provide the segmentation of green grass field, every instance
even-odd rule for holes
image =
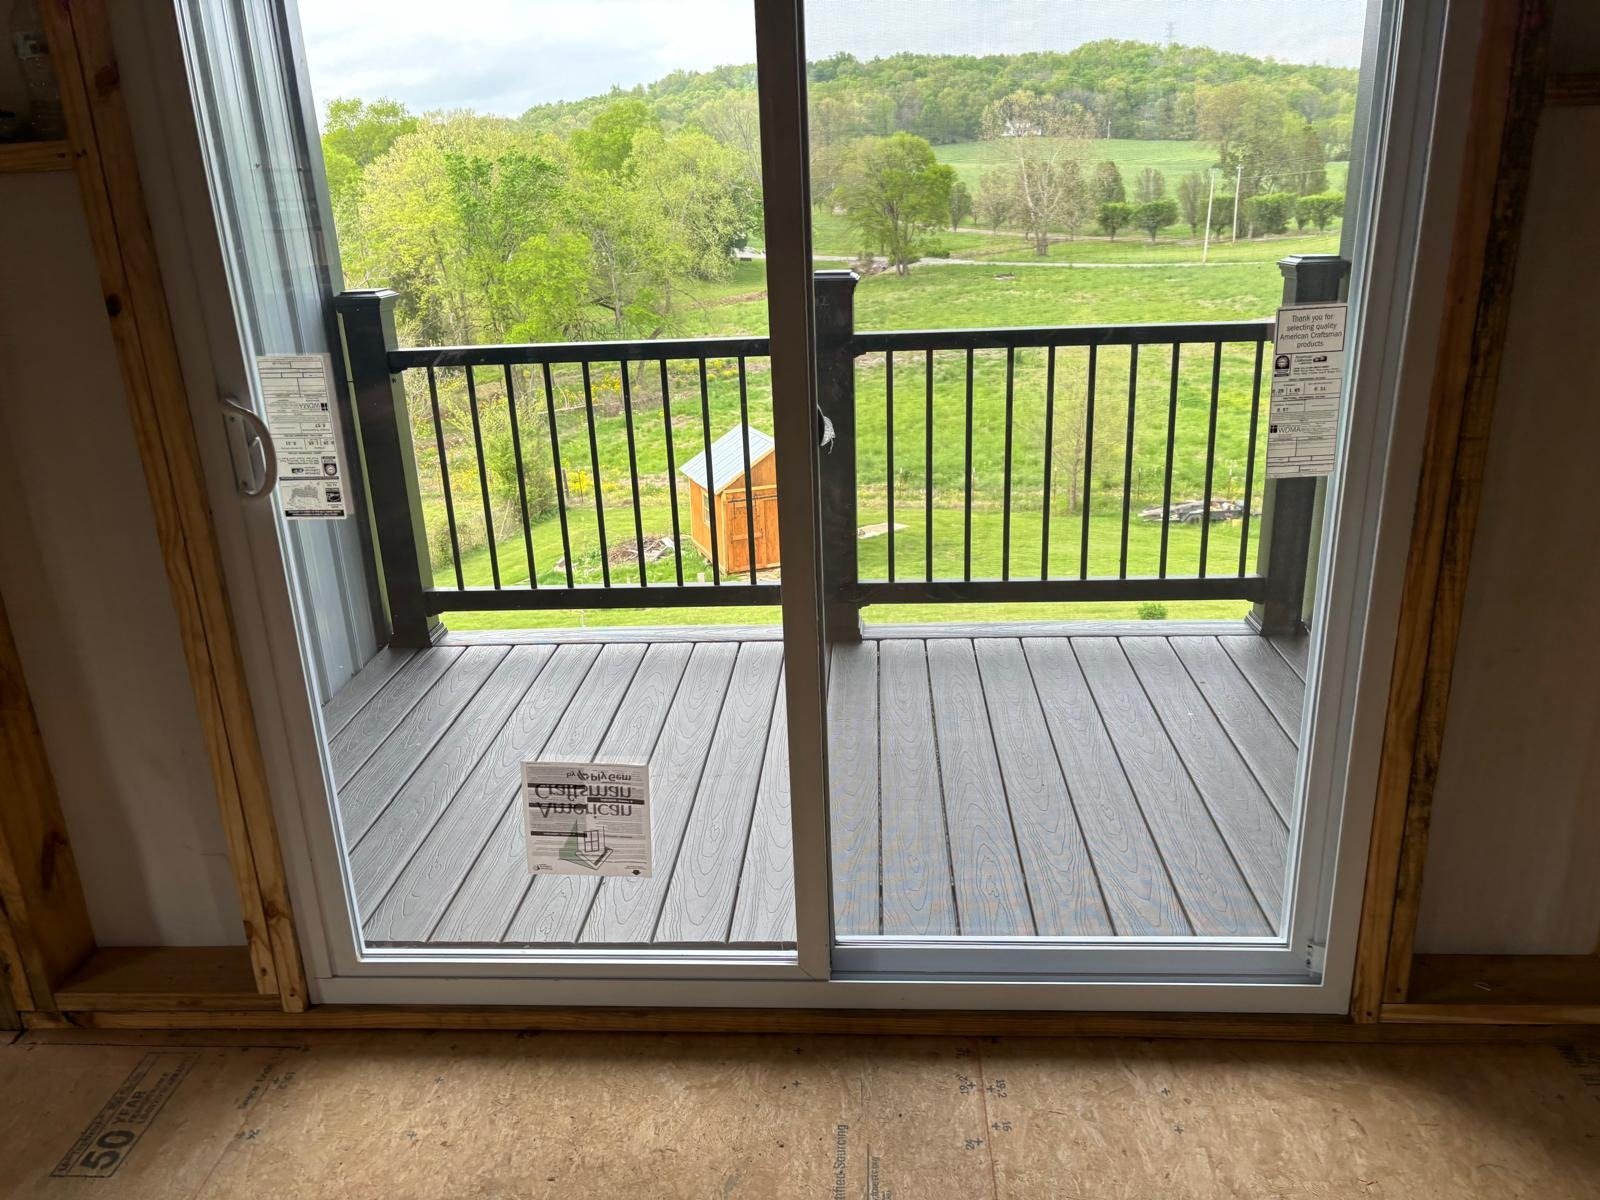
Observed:
[[[904,279],[887,272],[862,279],[856,295],[857,326],[866,329],[1231,320],[1269,317],[1278,303],[1282,281],[1274,263],[1287,238],[1255,260],[1212,265],[998,270],[979,266],[924,266]],[[1094,437],[1086,441],[1087,350],[1062,348],[1056,355],[1055,392],[1048,395],[1046,351],[1018,350],[1012,364],[1012,576],[1037,578],[1042,552],[1046,406],[1053,414],[1050,571],[1055,578],[1079,572],[1082,490],[1089,485],[1090,575],[1118,573],[1128,419],[1129,350],[1108,347],[1097,355]],[[926,569],[925,359],[919,353],[895,364],[894,456],[890,461],[886,362],[881,355],[861,358],[857,374],[857,467],[862,525],[886,520],[891,489],[895,504],[897,569],[903,577]],[[617,367],[591,371],[595,438],[592,459],[582,381],[576,368],[552,372],[562,461],[567,469],[568,530],[576,579],[601,582],[595,471],[609,546],[632,545],[635,533],[629,443]],[[982,351],[973,356],[972,575],[998,577],[1004,521],[1006,352]],[[934,356],[934,562],[936,577],[963,573],[966,403],[964,354],[941,351]],[[1164,488],[1172,371],[1169,348],[1144,348],[1134,397],[1131,510],[1159,505]],[[652,364],[630,375],[641,522],[646,537],[672,533],[668,436],[658,368]],[[1208,345],[1187,347],[1179,358],[1172,464],[1174,500],[1199,497],[1204,486],[1213,358]],[[1213,492],[1241,498],[1246,471],[1254,348],[1230,345],[1220,359]],[[766,329],[764,264],[749,261],[723,281],[695,288],[679,313],[680,335],[752,333]],[[758,623],[777,619],[767,610],[648,608],[624,611],[451,614],[446,623],[458,628],[627,624]],[[491,583],[482,499],[469,429],[455,421],[449,431],[451,491],[468,586]],[[1138,604],[875,606],[870,621],[1129,618]],[[437,581],[453,585],[439,464],[423,396],[412,392],[416,448]],[[672,364],[668,376],[672,464],[680,465],[704,445],[698,376],[693,364]],[[541,381],[517,370],[521,446],[529,478],[553,479]],[[526,551],[514,486],[506,484],[491,503],[502,582],[527,579]],[[706,401],[714,438],[739,421],[740,389],[736,363],[708,362]],[[562,529],[552,506],[530,528],[541,586],[564,584]],[[1155,574],[1160,558],[1160,525],[1135,519],[1129,528],[1128,575]],[[747,363],[745,401],[752,425],[771,430],[770,382],[764,361]],[[1198,567],[1199,528],[1175,524],[1168,533],[1168,570],[1189,574]],[[1238,571],[1239,526],[1218,524],[1210,532],[1209,570],[1219,575]],[[475,380],[487,438],[506,403],[500,373],[480,370]],[[1170,617],[1237,617],[1246,610],[1242,601],[1166,605]],[[889,538],[859,542],[862,578],[886,578]],[[710,570],[683,533],[685,578],[710,580]],[[439,371],[447,412],[465,392],[460,372]],[[653,583],[675,578],[670,555],[647,569]],[[632,562],[612,565],[617,582],[638,579]],[[689,529],[687,490],[679,494],[679,529]],[[1257,446],[1254,505],[1259,510],[1262,446]]]

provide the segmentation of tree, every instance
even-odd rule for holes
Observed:
[[[1318,194],[1303,196],[1296,202],[1295,213],[1296,220],[1302,227],[1306,224],[1312,224],[1320,231],[1325,231],[1332,222],[1342,216],[1346,197],[1342,193],[1324,192]]]
[[[1124,202],[1127,198],[1126,190],[1120,170],[1115,162],[1107,160],[1097,164],[1094,172],[1092,188],[1092,200],[1097,204],[1112,202]]]
[[[1200,172],[1191,172],[1180,179],[1176,189],[1177,201],[1184,221],[1190,226],[1191,236],[1198,236],[1199,227],[1206,218],[1206,210],[1209,191],[1209,180]]]
[[[1293,192],[1272,192],[1250,197],[1244,201],[1243,212],[1248,223],[1251,236],[1283,233],[1294,214],[1297,198]]]
[[[737,155],[746,183],[759,193],[762,181],[759,116],[756,93],[750,89],[741,89],[718,96],[701,106],[696,113],[696,121],[711,137]]]
[[[1144,168],[1135,181],[1135,203],[1143,204],[1164,199],[1166,192],[1166,185],[1163,173],[1156,168]]]
[[[986,173],[980,178],[979,189],[975,202],[976,215],[995,232],[1012,216],[1013,192],[1008,173],[1003,170],[995,170]]]
[[[1075,228],[1082,223],[1089,199],[1082,166],[1083,150],[1093,133],[1092,122],[1082,107],[1051,97],[1018,90],[989,106],[983,117],[984,137],[999,142],[1009,150],[1014,164],[1009,174],[1014,212],[1032,241],[1036,255],[1047,255],[1051,231],[1062,228]]]
[[[1217,144],[1219,164],[1225,175],[1241,179],[1241,194],[1248,197],[1260,192],[1277,177],[1298,167],[1295,141],[1290,132],[1291,112],[1278,92],[1254,80],[1238,80],[1216,86],[1201,85],[1196,88],[1197,132],[1200,138]]]
[[[588,170],[619,174],[626,166],[633,150],[634,138],[645,129],[660,129],[660,119],[654,109],[643,100],[630,98],[612,101],[595,116],[587,128],[575,131],[570,138],[571,149],[579,164]]]
[[[352,199],[363,169],[389,149],[397,139],[415,130],[417,121],[400,102],[381,98],[370,102],[349,98],[335,98],[329,102],[323,122],[322,145],[330,198],[336,208],[341,208]]]
[[[1114,240],[1118,231],[1128,225],[1133,217],[1133,207],[1125,202],[1113,201],[1099,205],[1097,220],[1110,239]]]
[[[951,186],[949,197],[949,222],[952,231],[959,230],[960,224],[972,216],[974,204],[972,194],[964,182],[956,178]]]
[[[1148,233],[1151,241],[1155,241],[1160,231],[1178,220],[1179,212],[1177,203],[1170,199],[1156,199],[1138,205],[1133,209],[1132,224]]]
[[[897,133],[885,138],[871,137],[860,139],[845,157],[834,199],[845,209],[847,220],[863,241],[864,249],[881,249],[900,276],[908,274],[910,264],[930,249],[930,235],[948,220],[951,188],[955,180],[954,168],[938,163],[927,140],[905,133]]]
[[[1297,148],[1295,174],[1292,180],[1294,190],[1302,195],[1318,194],[1327,191],[1326,151],[1322,137],[1310,122],[1303,125],[1296,138]]]

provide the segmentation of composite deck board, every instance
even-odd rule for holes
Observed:
[[[728,692],[740,645],[733,641],[696,643],[666,723],[650,760],[650,784],[654,808],[651,819],[653,874],[647,878],[611,878],[603,882],[586,919],[579,940],[590,943],[636,944],[649,942],[658,922],[715,730]]]
[[[1217,640],[1268,708],[1290,739],[1298,745],[1303,709],[1304,684],[1283,657],[1258,636],[1226,636]]]
[[[1163,727],[1264,913],[1274,917],[1281,910],[1287,855],[1287,828],[1166,639],[1126,638],[1120,643]]]
[[[596,762],[647,765],[684,672],[691,648],[687,643],[663,643],[649,646],[630,682],[622,702],[594,756]],[[535,877],[503,940],[513,943],[571,943],[577,940],[601,880],[591,877],[548,874]]]
[[[1288,663],[1302,682],[1306,681],[1309,667],[1310,638],[1304,634],[1286,635],[1271,635],[1264,639],[1276,649]]]
[[[457,893],[492,832],[500,827],[516,800],[520,784],[522,761],[537,754],[544,746],[599,653],[599,645],[553,647],[552,656],[499,731],[494,741],[412,856],[392,887],[363,926],[368,941],[396,944],[420,943],[427,939]]]
[[[972,642],[964,639],[937,639],[926,643],[941,780],[943,789],[959,933],[966,936],[1030,936],[1037,932],[1021,863]]]
[[[836,931],[848,935],[874,935],[880,931],[880,853],[878,713],[878,642],[842,643],[832,649],[829,666],[828,725],[832,901]]]
[[[351,872],[357,883],[357,907],[363,913],[374,909],[491,744],[516,705],[531,686],[537,686],[537,676],[552,654],[549,647],[524,646],[512,648],[458,716],[456,732],[439,740],[375,820],[349,850]]]
[[[957,920],[945,826],[944,801],[940,780],[924,643],[918,639],[879,642],[879,731],[880,811],[882,850],[882,933],[889,935],[956,935]]]
[[[1208,704],[1211,711],[1242,756],[1281,818],[1287,820],[1291,811],[1298,755],[1294,743],[1215,637],[1173,637],[1169,642]]]
[[[1020,642],[1015,639],[983,639],[973,642],[1009,810],[1038,933],[1045,936],[1104,935],[1113,932],[1096,877]]]
[[[1265,935],[1279,908],[1302,698],[1296,645],[1207,627],[1146,634],[1132,624],[1069,640],[1054,628],[1038,636],[984,635],[982,625],[840,645],[831,650],[828,699],[835,925],[843,935]],[[694,631],[656,630],[621,642],[479,635],[465,644],[380,655],[324,711],[343,762],[357,764],[339,795],[365,936],[374,945],[792,945],[795,912],[781,644],[767,637],[699,639]],[[653,869],[649,878],[530,876],[523,847],[519,765],[525,759],[650,762]]]
[[[409,777],[452,727],[457,717],[508,653],[509,647],[468,647],[395,727],[368,760],[336,794],[347,845],[358,841]]]
[[[789,760],[783,679],[780,675],[747,849],[744,857],[729,941],[736,943],[794,944],[795,938],[794,882],[789,799]]]
[[[435,647],[416,652],[399,671],[389,678],[353,713],[340,732],[330,736],[329,752],[335,787],[343,787],[380,747],[391,731],[409,714],[440,678],[461,657],[462,649],[457,647]],[[340,700],[336,696],[330,707]]]
[[[1161,856],[1069,642],[1062,638],[1029,638],[1022,643],[1040,701],[1051,741],[1062,767],[1115,934],[1125,936],[1188,936],[1192,931]]]
[[[1071,643],[1134,792],[1157,843],[1194,932],[1205,935],[1269,935],[1267,922],[1210,814],[1137,679],[1117,638],[1085,638]]]
[[[379,649],[376,655],[323,706],[322,715],[325,736],[331,741],[338,736],[357,714],[416,654],[415,650],[385,646]]]
[[[742,646],[689,820],[655,935],[655,942],[692,943],[727,940],[743,857],[746,849],[782,662],[782,646],[770,643],[748,643]]]
[[[513,799],[430,938],[433,943],[499,944],[531,883],[522,831],[522,813]],[[648,647],[632,643],[602,646],[579,689],[544,746],[534,758],[545,761],[581,761],[591,757],[623,699],[634,672]]]

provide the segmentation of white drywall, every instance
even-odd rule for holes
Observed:
[[[83,879],[96,938],[101,945],[205,945],[241,943],[243,933],[204,747],[84,219],[74,178],[66,173],[0,177],[0,430],[0,580]]]
[[[1595,500],[1600,446],[1600,325],[1594,293],[1600,246],[1600,108],[1547,108],[1542,119],[1465,607],[1435,802],[1417,941],[1418,951],[1441,953],[1590,953],[1600,939],[1600,507]],[[1600,26],[1590,13],[1587,43],[1574,22],[1557,21],[1553,65],[1562,70],[1594,69]],[[1570,2],[1562,12],[1583,17]]]

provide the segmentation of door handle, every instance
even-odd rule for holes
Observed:
[[[277,472],[277,457],[270,430],[267,424],[255,411],[232,396],[222,396],[221,401],[237,489],[243,496],[253,499],[268,495],[275,487]]]

